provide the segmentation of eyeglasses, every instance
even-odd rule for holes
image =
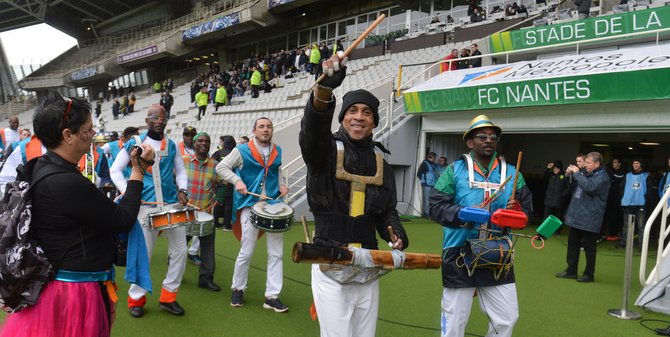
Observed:
[[[167,122],[167,118],[163,117],[162,119],[160,116],[156,115],[152,115],[147,117],[147,118],[155,121],[166,122]]]
[[[65,128],[67,122],[67,118],[72,105],[72,101],[71,99],[64,96],[61,96],[67,104],[67,106],[64,113],[62,123],[62,128]]]
[[[488,135],[486,134],[481,133],[475,135],[474,138],[476,138],[483,142],[487,140],[488,139],[492,141],[492,142],[496,142],[499,140],[499,136],[495,134]]]

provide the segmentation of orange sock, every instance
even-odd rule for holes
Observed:
[[[164,303],[168,303],[175,302],[176,300],[177,295],[178,291],[172,292],[169,291],[164,288],[161,288],[161,293],[159,301]]]

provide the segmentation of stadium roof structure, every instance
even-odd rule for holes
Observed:
[[[79,40],[95,38],[95,30],[91,27],[102,24],[107,21],[117,19],[125,14],[138,10],[155,2],[151,0],[0,0],[0,32],[6,31],[42,23],[46,23]],[[175,2],[174,0],[168,2]]]

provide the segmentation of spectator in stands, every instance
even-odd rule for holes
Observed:
[[[447,71],[457,70],[457,64],[456,60],[451,62],[444,62],[440,64],[440,73]],[[452,49],[451,53],[442,60],[446,61],[453,60],[458,58],[458,49]]]
[[[200,121],[202,116],[206,115],[205,114],[208,103],[208,95],[207,88],[203,87],[200,91],[195,97],[196,103],[198,107],[198,113],[197,120]]]
[[[120,104],[117,98],[114,98],[113,100],[112,109],[112,113],[115,121],[118,117],[120,110]]]
[[[168,90],[172,91],[174,87],[174,85],[170,77],[169,79],[168,77],[166,85],[166,90]]]
[[[517,13],[518,14],[526,14],[526,17],[528,17],[528,11],[525,5],[521,4],[523,5],[518,6]]]
[[[480,9],[478,4],[478,0],[470,0],[468,9],[467,14],[469,16],[471,16],[474,12],[475,9]]]
[[[122,116],[127,116],[127,104],[128,100],[127,96],[123,95],[120,99],[119,101],[120,105],[120,112],[124,115]]]
[[[464,59],[457,62],[457,69],[467,69],[472,67],[471,64],[471,60],[469,59]],[[461,49],[461,53],[460,57],[462,58],[466,58],[470,56],[470,50],[466,48]]]
[[[170,92],[170,90],[166,90],[166,91],[161,93],[161,98],[159,102],[160,105],[165,109],[166,113],[166,118],[170,120],[170,114],[171,108],[174,103],[174,101],[173,97]]]
[[[470,55],[474,57],[475,56],[480,56],[481,54],[482,53],[478,50],[478,46],[475,42],[470,47]],[[471,63],[470,67],[473,68],[477,67],[481,67],[482,62],[482,58],[475,58],[470,60],[472,62]]]
[[[510,5],[510,4],[505,5],[505,16],[513,16],[517,14],[516,10],[513,6],[517,4],[515,2],[514,5]]]
[[[124,85],[120,85],[118,89],[118,95],[120,96],[124,96],[125,94],[125,90],[123,86]]]
[[[218,111],[218,106],[228,105],[228,95],[227,91],[225,87],[222,83],[219,83],[216,91],[215,100],[215,112]]]
[[[471,23],[475,23],[480,22],[484,20],[484,15],[480,12],[478,8],[473,9],[473,13],[470,17],[470,19]]]
[[[118,97],[118,93],[117,89],[115,85],[112,85],[110,90],[113,98],[117,98]]]
[[[258,98],[259,96],[259,89],[261,84],[262,76],[261,72],[259,71],[257,66],[253,66],[251,67],[252,75],[250,80],[250,84],[252,89],[252,98]]]
[[[338,53],[336,52],[342,51],[343,53],[344,49],[342,42],[341,44],[341,39],[337,39],[333,45],[332,48],[333,53]]]
[[[130,94],[128,104],[128,113],[130,113],[134,112],[134,106],[136,102],[136,97],[134,94],[134,92],[130,91]]]
[[[233,85],[230,83],[232,82],[223,82],[225,83],[224,86],[226,87],[227,99],[227,105],[229,105],[231,104],[234,91],[235,91]]]
[[[585,19],[589,17],[591,5],[591,0],[573,0],[574,4],[577,6],[577,10],[579,14],[579,19]]]
[[[446,21],[448,24],[453,23],[454,23],[454,20],[452,16],[451,15],[447,15]]]
[[[102,99],[100,99],[96,101],[95,113],[95,117],[98,118],[101,114],[102,103]]]
[[[440,23],[440,20],[439,13],[436,13],[436,14],[431,20],[430,24],[439,23]]]
[[[316,73],[318,64],[321,59],[320,51],[316,43],[314,43],[310,51],[308,69],[311,75]]]

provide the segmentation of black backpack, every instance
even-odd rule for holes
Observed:
[[[62,169],[54,165],[47,165],[35,173],[34,177],[30,178],[33,166],[39,158],[35,158],[22,167],[20,166],[16,171],[29,173],[28,175],[19,174],[16,181],[8,183],[5,189],[5,193],[0,203],[0,307],[5,311],[12,313],[17,312],[29,306],[35,305],[41,292],[54,275],[54,270],[43,251],[35,239],[30,236],[31,212],[31,197],[32,187],[45,178],[54,174],[63,173]]]

